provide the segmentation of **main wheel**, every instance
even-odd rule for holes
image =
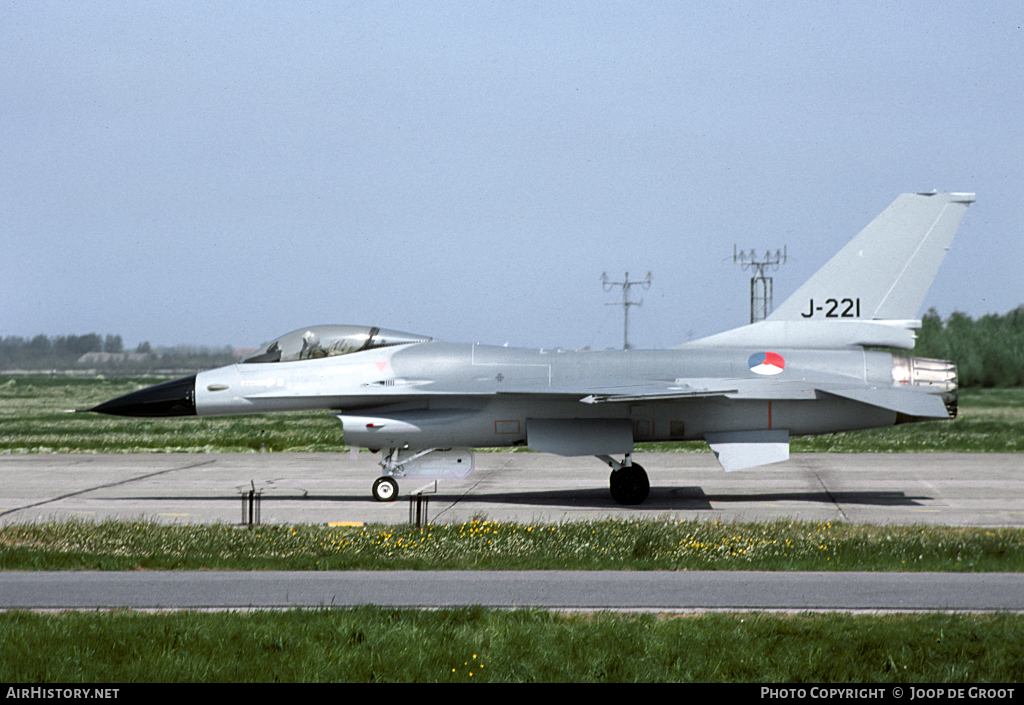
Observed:
[[[613,471],[610,476],[610,489],[613,499],[618,503],[624,505],[635,505],[643,503],[648,497],[650,489],[649,481],[645,471],[640,465],[634,464]]]
[[[395,500],[398,495],[398,483],[391,477],[383,476],[374,481],[372,488],[373,497],[378,501],[383,502],[390,502]]]

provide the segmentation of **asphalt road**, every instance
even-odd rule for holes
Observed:
[[[835,573],[683,572],[460,571],[244,572],[88,572],[0,572],[0,609],[109,609],[127,607],[138,609],[265,609],[375,605],[392,607],[433,608],[476,604],[498,608],[541,608],[563,610],[625,610],[648,611],[770,610],[789,611],[822,610],[885,612],[931,610],[956,611],[1024,611],[1024,574]]]

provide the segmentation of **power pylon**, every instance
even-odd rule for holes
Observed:
[[[765,319],[771,313],[773,306],[773,278],[765,276],[766,267],[772,267],[772,271],[777,271],[779,266],[786,263],[786,247],[773,253],[767,251],[763,260],[759,261],[754,250],[747,253],[738,250],[734,244],[734,263],[740,263],[744,270],[750,268],[755,272],[751,279],[750,322],[754,323]]]
[[[646,290],[650,288],[651,284],[651,272],[647,273],[646,280],[630,282],[626,271],[624,281],[620,282],[613,282],[608,280],[606,272],[602,274],[602,283],[605,291],[611,291],[614,287],[618,286],[622,288],[622,300],[621,304],[605,304],[608,305],[622,305],[624,314],[624,350],[629,349],[630,345],[628,341],[628,312],[630,306],[642,306],[643,301],[635,302],[629,300],[628,295],[629,289],[634,286],[640,286]]]

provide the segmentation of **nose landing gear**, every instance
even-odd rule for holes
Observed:
[[[375,500],[382,502],[390,502],[395,500],[398,495],[398,482],[391,477],[383,476],[374,481],[372,488],[372,494]]]

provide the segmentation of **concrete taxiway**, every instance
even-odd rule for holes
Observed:
[[[620,516],[643,516],[745,521],[785,518],[887,524],[915,523],[976,526],[1024,526],[1024,456],[1017,454],[797,454],[784,463],[726,475],[709,453],[638,453],[633,458],[647,469],[652,488],[648,501],[636,508],[616,505],[607,488],[609,470],[594,458],[567,458],[535,453],[477,453],[475,471],[463,480],[440,480],[436,494],[430,495],[428,515],[431,522],[460,522],[482,516],[496,521],[547,522]],[[260,494],[262,523],[324,523],[340,521],[402,523],[409,521],[408,493],[429,483],[421,478],[402,478],[398,502],[380,504],[370,497],[370,484],[379,475],[378,456],[364,452],[353,458],[347,453],[294,454],[0,455],[0,523],[69,519],[139,518],[171,523],[241,523],[243,493],[254,487]]]

